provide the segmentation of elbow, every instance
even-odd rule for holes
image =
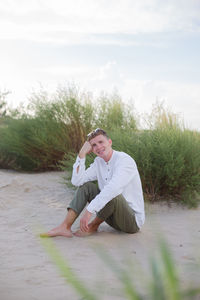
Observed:
[[[72,185],[77,186],[78,186],[76,180],[75,181],[73,177],[71,180]]]
[[[76,187],[80,186],[80,185],[79,181],[74,179],[73,177],[71,180],[72,185],[76,186]]]

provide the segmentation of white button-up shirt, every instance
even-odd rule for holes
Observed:
[[[144,203],[142,188],[141,182],[137,167],[134,159],[127,154],[123,152],[113,151],[111,159],[106,163],[103,158],[96,157],[94,161],[89,168],[85,169],[85,158],[81,158],[77,157],[75,164],[73,166],[73,172],[71,181],[73,185],[80,186],[89,181],[93,181],[97,180],[100,192],[90,203],[87,207],[87,210],[92,213],[99,212],[107,203],[118,195],[122,194],[128,203],[130,207],[134,210],[135,214],[136,221],[139,228],[143,225],[145,220]]]

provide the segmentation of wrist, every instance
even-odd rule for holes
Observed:
[[[86,157],[86,154],[80,153],[78,155],[80,159],[81,157],[81,159]]]

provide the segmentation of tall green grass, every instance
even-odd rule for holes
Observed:
[[[144,192],[147,198],[154,201],[160,198],[172,198],[186,203],[191,206],[197,206],[199,202],[200,186],[200,132],[188,130],[178,116],[168,110],[162,104],[157,103],[150,114],[144,118],[146,123],[145,129],[139,128],[139,121],[133,107],[123,102],[119,95],[115,93],[111,95],[102,94],[95,100],[90,93],[84,93],[75,87],[64,88],[60,86],[54,94],[50,95],[44,90],[31,95],[29,106],[23,110],[16,110],[1,116],[0,129],[0,167],[29,171],[42,171],[56,169],[62,169],[71,170],[74,159],[85,140],[88,132],[97,127],[105,128],[113,141],[113,148],[120,151],[125,151],[135,159],[140,173]],[[93,156],[88,156],[87,165],[91,163]],[[5,96],[1,107],[5,108]]]
[[[26,111],[18,112],[10,118],[5,119],[4,124],[0,128],[0,140],[1,138],[0,150],[1,158],[5,155],[15,162],[10,165],[11,168],[20,169],[28,171],[38,171],[59,168],[59,162],[70,153],[77,153],[85,140],[87,133],[97,126],[103,127],[110,130],[112,124],[117,127],[126,127],[130,125],[130,129],[135,126],[134,121],[127,111],[124,104],[118,96],[113,96],[110,100],[104,95],[96,103],[88,93],[80,93],[78,89],[74,88],[59,88],[56,93],[50,96],[43,90],[31,96],[29,105]]]
[[[135,280],[136,274],[133,278],[133,270],[132,272],[124,265],[122,265],[111,256],[106,250],[99,246],[95,248],[97,253],[108,268],[113,271],[114,275],[115,275],[119,293],[122,294],[123,299],[136,300],[187,300],[198,299],[200,295],[200,290],[199,286],[195,287],[190,283],[189,287],[185,288],[181,287],[180,281],[176,267],[168,245],[162,240],[158,244],[159,253],[159,257],[155,256],[155,255],[149,258],[149,264],[150,274],[140,278],[140,282],[143,282],[143,292],[135,284]],[[78,277],[74,272],[70,265],[65,261],[53,242],[48,239],[42,239],[41,242],[50,257],[57,267],[61,274],[80,296],[84,297],[85,300],[88,299],[94,300],[101,299],[98,292],[92,291],[91,286],[89,287],[81,280]],[[137,274],[140,274],[140,270],[137,269]],[[134,266],[133,262],[130,263]],[[147,272],[141,272],[145,274]]]
[[[159,198],[164,197],[172,198],[183,201],[192,207],[199,203],[200,179],[200,135],[199,133],[175,127],[159,127],[152,130],[144,130],[133,132],[127,132],[120,135],[119,136],[117,131],[112,133],[113,146],[116,148],[129,154],[136,160],[140,174],[145,194],[150,200],[154,201]]]

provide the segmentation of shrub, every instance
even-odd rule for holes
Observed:
[[[108,95],[102,94],[95,102],[90,93],[82,93],[75,87],[64,88],[60,87],[51,97],[47,92],[42,90],[32,95],[27,109],[13,111],[6,115],[0,125],[0,167],[18,169],[29,171],[43,171],[51,169],[63,169],[71,170],[73,162],[71,158],[76,156],[85,140],[88,132],[97,127],[101,127],[106,130],[112,139],[114,149],[126,152],[135,159],[140,173],[144,192],[147,197],[153,201],[162,197],[168,198],[172,197],[191,206],[197,206],[199,202],[200,186],[200,133],[185,129],[178,116],[168,110],[161,104],[157,103],[150,115],[146,117],[147,129],[138,129],[136,115],[132,107],[124,103],[117,94]],[[91,163],[93,156],[89,155],[87,159],[87,166]]]
[[[105,128],[120,127],[124,121],[126,126],[134,126],[133,118],[129,117],[121,100],[112,98],[108,98],[97,106],[92,101],[91,95],[85,93],[81,93],[75,87],[71,88],[64,88],[60,87],[51,97],[43,90],[31,96],[29,105],[27,109],[22,111],[17,110],[12,112],[12,116],[6,126],[0,128],[1,145],[0,146],[1,167],[8,166],[4,162],[5,153],[9,157],[8,161],[13,162],[7,167],[29,171],[39,171],[60,168],[60,163],[64,158],[68,160],[71,153],[77,153],[84,142],[87,134],[89,132],[103,122],[103,114],[105,118]],[[120,114],[121,120],[118,124],[116,122]],[[107,107],[104,111],[104,103]]]

